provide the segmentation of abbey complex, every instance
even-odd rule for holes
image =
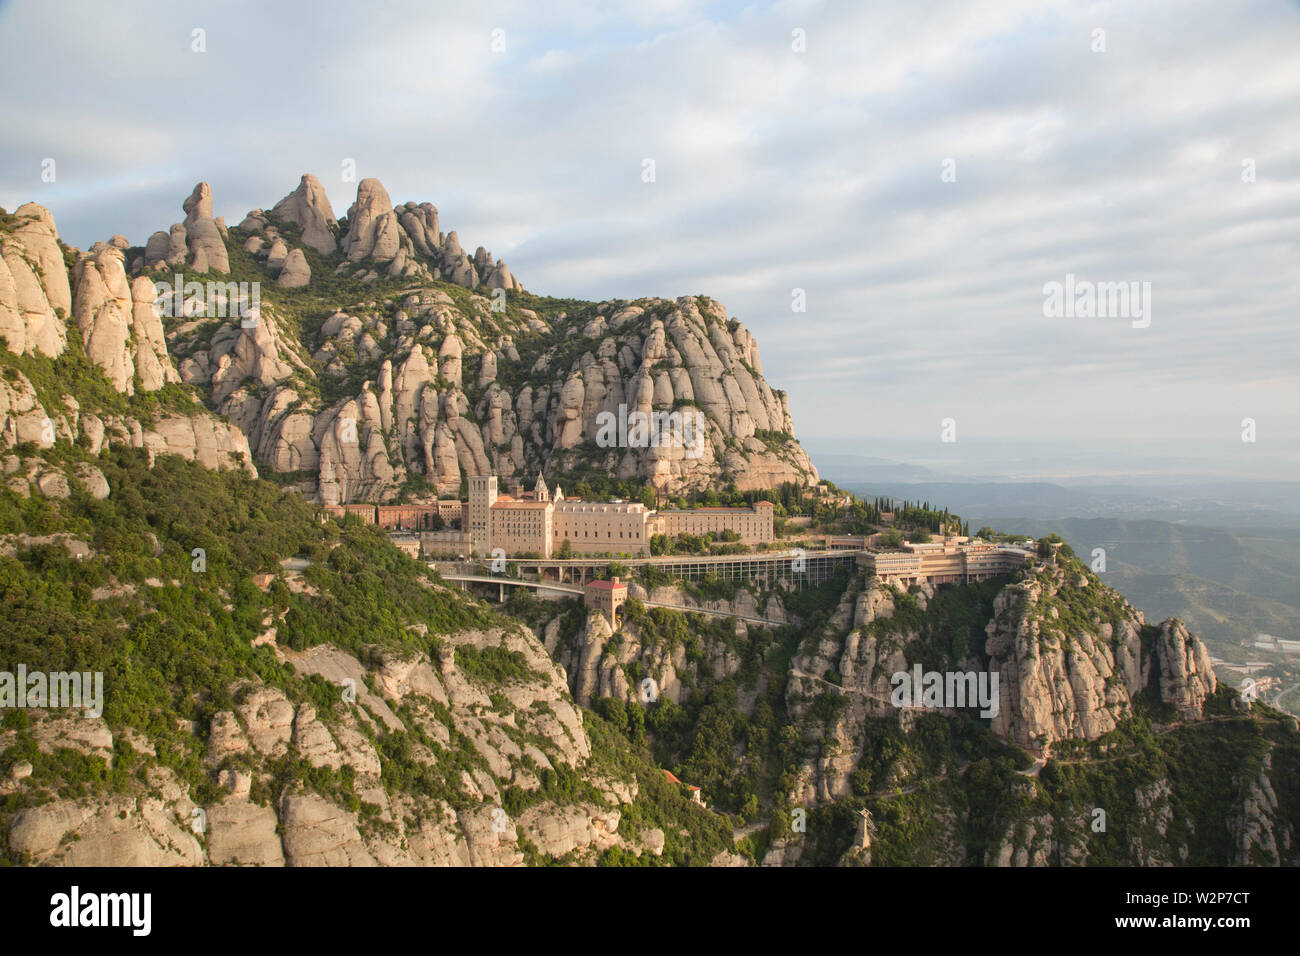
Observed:
[[[501,493],[497,476],[470,477],[468,501],[440,501],[426,505],[384,505],[358,504],[324,507],[332,514],[354,513],[365,521],[393,531],[420,531],[420,551],[426,554],[458,551],[465,555],[486,556],[501,548],[506,554],[548,558],[560,553],[635,557],[649,555],[652,536],[702,535],[730,532],[747,545],[774,541],[774,505],[761,500],[746,508],[706,508],[654,511],[639,502],[567,500],[558,484],[553,497],[540,474],[532,492]],[[438,524],[451,520],[459,524],[460,531],[431,531],[435,517]]]

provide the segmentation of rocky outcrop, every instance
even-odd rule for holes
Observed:
[[[550,620],[544,632],[544,647],[563,667],[574,700],[587,707],[597,698],[608,697],[624,701],[646,701],[647,695],[677,703],[685,702],[690,687],[698,686],[702,678],[721,679],[736,674],[743,662],[742,657],[723,642],[702,638],[703,661],[693,659],[683,644],[669,646],[645,639],[642,627],[634,620],[623,621],[617,640],[606,618],[594,613],[588,615],[581,630],[564,637],[561,619]],[[661,587],[649,592],[633,583],[629,596],[660,606],[680,607],[684,610],[702,608],[727,614],[783,620],[786,616],[777,595],[766,595],[761,606],[753,594],[742,588],[732,600],[695,601],[679,587]],[[653,681],[653,686],[631,681],[628,674],[639,674]],[[737,634],[747,634],[745,623],[736,622]]]
[[[268,213],[253,209],[241,224],[244,246],[286,290],[308,287],[315,277],[289,226],[301,231],[301,242],[336,258],[336,275],[363,283],[381,275],[445,279],[485,293],[458,300],[437,289],[423,288],[396,302],[360,302],[307,330],[287,332],[273,305],[214,329],[195,318],[172,327],[166,344],[143,277],[131,278],[118,245],[97,244],[74,269],[75,296],[63,294],[52,277],[45,291],[30,270],[24,282],[32,302],[22,307],[0,273],[0,322],[8,341],[22,349],[61,349],[52,299],[68,302],[87,351],[119,392],[152,391],[178,379],[203,389],[211,405],[242,432],[258,463],[273,469],[315,474],[299,486],[323,501],[391,500],[417,474],[442,494],[457,493],[465,475],[493,472],[505,477],[570,469],[576,459],[623,479],[638,478],[668,493],[729,482],[744,490],[815,479],[816,471],[795,439],[785,396],[763,381],[758,350],[747,330],[709,299],[651,300],[596,308],[580,321],[511,306],[503,312],[496,292],[522,289],[506,265],[480,246],[468,257],[455,232],[442,233],[437,209],[427,203],[393,206],[384,187],[374,178],[361,181],[336,252],[333,219],[321,183],[309,175]],[[208,185],[200,182],[185,203],[186,221],[150,237],[143,267],[226,271],[229,260]],[[625,441],[628,431],[607,425],[640,413],[670,423],[659,441]],[[355,381],[357,365],[377,368],[349,399],[324,402],[318,376]],[[53,256],[52,223],[37,215],[29,239],[41,262]],[[516,343],[529,342],[527,360]]]
[[[0,231],[0,335],[9,349],[17,354],[39,354],[54,357],[62,353],[66,343],[66,335],[61,317],[71,315],[71,295],[65,266],[52,215],[43,207],[29,202],[18,208],[14,215],[18,223],[9,230]]]
[[[411,294],[385,311],[366,305],[355,315],[339,310],[305,341],[293,342],[281,333],[252,335],[267,360],[254,375],[247,360],[221,364],[233,333],[219,329],[207,348],[188,345],[189,328],[180,328],[172,342],[185,382],[211,386],[213,402],[247,433],[260,463],[279,469],[286,459],[283,442],[263,440],[274,416],[286,413],[285,394],[317,376],[306,355],[329,377],[346,377],[352,362],[378,363],[381,371],[351,399],[326,406],[296,400],[292,461],[318,467],[316,495],[325,502],[391,499],[412,474],[421,474],[442,494],[457,492],[465,475],[492,472],[505,476],[566,469],[569,454],[591,456],[620,478],[640,477],[667,491],[711,485],[726,477],[745,489],[815,478],[815,469],[795,440],[785,400],[757,376],[758,351],[740,323],[724,323],[725,311],[706,301],[702,313],[694,300],[625,307],[562,333],[531,313],[493,314],[487,299],[472,297],[467,315],[442,291]],[[668,423],[659,443],[617,448],[617,421],[639,412]],[[517,382],[522,361],[515,339],[539,335],[557,342],[529,364],[526,384],[507,390],[499,384],[504,370]],[[373,234],[382,234],[383,202],[367,191]],[[248,378],[277,391],[258,400],[239,386]],[[275,236],[268,266],[285,245]],[[685,415],[699,428],[693,436],[684,434]],[[576,357],[562,364],[556,357],[562,346]],[[275,326],[274,309],[264,307],[264,324]]]
[[[1141,614],[1085,572],[1045,566],[1021,582],[1008,584],[995,598],[984,645],[943,666],[959,672],[998,674],[997,704],[988,721],[994,733],[1016,745],[1041,754],[1062,740],[1096,740],[1132,713],[1136,696],[1158,686],[1160,699],[1184,719],[1198,718],[1215,685],[1205,646],[1175,620],[1149,627]],[[821,632],[806,640],[791,663],[786,705],[796,723],[802,724],[810,749],[790,798],[797,803],[812,803],[839,800],[854,794],[854,775],[862,766],[862,744],[871,720],[891,720],[907,731],[925,708],[894,705],[894,675],[911,671],[913,663],[927,654],[925,612],[933,590],[918,588],[908,595],[871,578],[859,589],[849,588]],[[864,783],[874,791],[916,784],[915,768],[902,762]],[[1089,602],[1096,608],[1087,626],[1065,624],[1059,609]],[[837,697],[838,705],[828,711],[815,709],[818,697]]]
[[[180,382],[180,377],[169,356],[162,323],[155,305],[156,292],[153,284],[147,277],[139,276],[131,282],[132,316],[131,334],[135,352],[135,365],[142,392],[156,391],[167,384]]]
[[[565,689],[564,676],[531,634],[497,631],[463,631],[435,658],[376,649],[369,664],[326,644],[298,654],[275,646],[276,654],[300,673],[356,690],[355,700],[342,693],[327,713],[310,703],[293,704],[281,689],[243,680],[229,689],[235,706],[212,716],[202,766],[220,790],[218,798],[198,807],[168,769],[149,769],[149,792],[101,798],[56,798],[9,818],[9,851],[32,863],[81,865],[434,866],[523,864],[525,851],[589,864],[607,849],[662,854],[663,830],[646,830],[643,839],[620,836],[621,804],[637,799],[636,781],[616,781],[585,769],[592,754],[581,716]],[[122,738],[147,754],[154,746],[134,729],[110,729],[105,722],[48,718],[38,710],[28,731],[39,750],[67,747],[112,762]],[[381,725],[434,744],[412,744],[413,766],[459,791],[455,806],[422,785],[405,790],[385,782],[384,759],[370,740]],[[500,804],[507,786],[535,792],[543,785],[539,775],[558,768],[581,774],[605,801],[557,804],[549,800],[533,801],[513,819]],[[273,793],[279,763],[291,750],[300,759],[331,772],[346,768],[364,812],[345,805],[334,795],[294,782]],[[529,676],[498,683],[459,669],[455,647],[502,648],[521,657]],[[51,782],[31,775],[31,765],[2,783],[11,794]],[[446,751],[462,747],[472,750],[458,762],[467,770],[442,769]],[[17,731],[0,731],[0,750],[15,742]]]
[[[337,246],[335,236],[338,226],[324,188],[316,177],[310,174],[304,174],[297,189],[279,201],[271,210],[271,216],[279,220],[297,225],[301,230],[301,242],[323,254],[335,253]]]
[[[352,261],[371,259],[381,263],[393,262],[403,250],[402,238],[406,235],[400,226],[387,191],[377,179],[369,178],[360,181],[355,201],[348,211],[348,230],[341,240],[342,253]]]
[[[221,273],[229,273],[229,261],[222,231],[213,215],[212,194],[210,186],[206,183],[198,183],[182,207],[187,216],[184,221],[185,237],[190,253],[190,269],[201,273],[211,271]]]
[[[145,449],[152,458],[159,454],[175,454],[217,470],[240,469],[256,476],[251,450],[243,432],[223,419],[206,412],[189,415],[170,413],[146,423],[132,417],[109,414],[100,415],[78,409],[70,399],[63,409],[46,409],[39,401],[30,382],[20,375],[15,382],[0,381],[0,447],[10,448],[31,441],[39,450],[52,446],[59,437],[72,442],[81,440],[92,455],[98,455],[103,449],[117,445]],[[90,465],[76,476],[93,496],[100,497],[108,493],[101,473]],[[21,494],[29,493],[31,484],[42,488],[38,472],[13,476],[9,483]],[[56,488],[53,477],[45,487]]]
[[[1160,631],[1155,640],[1155,661],[1159,669],[1159,685],[1162,702],[1173,706],[1185,718],[1194,719],[1202,715],[1207,701],[1214,694],[1217,684],[1208,649],[1204,643],[1190,634],[1183,623],[1175,618],[1159,624]]]
[[[160,266],[181,267],[185,265],[188,251],[186,231],[184,224],[178,223],[172,225],[169,232],[157,231],[150,236],[145,249],[144,266],[149,269]]]
[[[490,289],[504,289],[508,291],[521,291],[523,287],[511,273],[503,259],[485,275],[484,284]]]
[[[12,447],[29,441],[41,449],[51,447],[58,437],[76,437],[68,416],[55,410],[53,418],[40,402],[33,385],[26,377],[20,373],[0,379],[0,446]]]
[[[283,288],[294,289],[309,286],[311,279],[311,271],[304,254],[301,249],[294,248],[287,256],[284,261],[276,280],[278,285]]]
[[[42,289],[51,308],[66,315],[71,313],[71,293],[63,253],[59,244],[57,230],[53,216],[46,208],[35,203],[27,203],[15,209],[14,216],[20,221],[14,228],[14,234],[38,269]]]
[[[175,454],[213,469],[221,470],[242,469],[254,477],[257,473],[246,437],[239,429],[210,415],[175,415],[164,416],[147,428],[141,428],[142,436],[138,446],[146,448],[152,455]]]
[[[77,800],[56,800],[14,813],[8,820],[9,851],[36,865],[93,866],[148,866],[197,865],[203,862],[202,846],[190,822],[195,806],[170,769],[155,766],[147,771],[147,792],[138,795],[113,794]],[[65,747],[87,758],[113,761],[115,737],[101,717],[60,718],[41,710],[28,711],[34,726],[27,731],[46,754]],[[0,733],[0,745],[7,746],[14,733]],[[128,732],[123,735],[140,746],[139,737]],[[26,777],[13,790],[36,782]]]
[[[135,392],[137,375],[141,391],[155,391],[168,383],[181,380],[169,357],[162,324],[155,306],[156,295],[153,282],[142,276],[128,282],[121,250],[106,243],[97,243],[75,266],[75,290],[73,312],[87,356],[102,368],[116,390],[129,395]]]
[[[88,254],[79,260],[75,269],[75,296],[74,317],[82,336],[82,343],[89,358],[102,368],[116,391],[134,394],[134,355],[129,346],[134,308],[132,292],[125,273],[124,258],[121,251],[105,243],[97,243]]]
[[[1069,580],[1072,571],[1050,568],[1021,583],[1009,586],[998,596],[985,647],[991,669],[1000,674],[1000,708],[992,723],[994,731],[1023,747],[1041,751],[1057,740],[1098,738],[1131,712],[1134,697],[1151,684],[1159,687],[1160,699],[1186,718],[1198,717],[1216,685],[1206,648],[1176,620],[1149,629],[1142,614],[1092,579]],[[1088,628],[1063,621],[1059,608],[1085,591],[1092,595],[1109,594],[1113,601],[1106,617],[1097,609]]]
[[[1240,788],[1237,804],[1226,824],[1232,839],[1233,857],[1231,863],[1236,866],[1272,866],[1295,865],[1300,856],[1294,829],[1280,810],[1278,797],[1273,782],[1274,769],[1271,753],[1265,754],[1257,774],[1244,775],[1233,782]]]

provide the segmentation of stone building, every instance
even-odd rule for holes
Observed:
[[[526,555],[552,558],[563,552],[577,556],[601,555],[642,557],[650,555],[650,540],[655,534],[703,536],[710,533],[734,532],[745,545],[774,541],[774,505],[762,500],[747,508],[703,508],[655,512],[638,501],[595,502],[565,499],[558,485],[553,496],[540,474],[530,493],[514,485],[515,495],[501,493],[497,476],[470,476],[468,500],[399,505],[354,504],[325,506],[332,515],[355,514],[367,522],[396,532],[419,532],[427,553],[472,553],[484,559],[500,548],[508,555]],[[458,520],[460,532],[435,528],[435,516],[448,523]]]
[[[498,481],[496,475],[490,476],[473,476],[468,479],[469,491],[467,514],[469,526],[463,529],[468,533],[472,550],[481,557],[490,554],[491,510],[498,500]]]
[[[626,554],[636,556],[648,555],[654,513],[638,502],[592,502],[565,500],[554,503],[554,516],[550,554],[559,553],[567,541],[573,554]]]
[[[702,536],[710,532],[719,533],[729,531],[739,534],[742,542],[748,544],[764,543],[774,540],[774,504],[766,501],[759,501],[747,508],[702,508],[658,511],[652,520],[653,529],[652,534],[662,534],[672,537],[683,534]]]
[[[596,580],[587,584],[584,590],[584,604],[590,609],[597,610],[605,616],[613,629],[617,629],[621,623],[621,609],[627,599],[628,591],[627,585],[621,582],[619,577],[615,576],[610,580]]]
[[[865,553],[858,558],[859,565],[886,582],[906,587],[924,582],[933,585],[981,581],[993,576],[1009,573],[1031,562],[1034,554],[1021,548],[985,543],[961,543],[945,541],[921,544],[905,543],[903,549]]]

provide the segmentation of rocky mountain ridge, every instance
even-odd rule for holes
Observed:
[[[754,338],[715,301],[696,297],[596,304],[541,299],[526,292],[506,264],[479,247],[472,257],[462,251],[457,233],[440,231],[437,209],[428,203],[394,205],[378,180],[362,180],[346,219],[337,221],[319,181],[305,174],[298,187],[268,210],[254,209],[233,229],[213,213],[212,190],[200,182],[183,204],[185,219],[134,248],[120,235],[80,253],[61,244],[49,211],[29,203],[7,218],[3,234],[6,267],[0,274],[0,335],[12,353],[61,359],[74,321],[79,349],[121,396],[149,395],[183,382],[206,408],[186,410],[192,426],[129,415],[105,428],[108,441],[126,441],[283,476],[311,499],[331,503],[457,494],[467,475],[593,472],[646,481],[667,492],[733,483],[742,490],[816,479],[816,470],[795,439],[786,395],[768,387]],[[601,417],[638,414],[700,415],[703,444],[604,448],[597,441]],[[33,397],[21,369],[0,397],[6,445],[30,439],[46,421],[71,434],[66,414]],[[182,309],[160,316],[158,285],[174,281]]]

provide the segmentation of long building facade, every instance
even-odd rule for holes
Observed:
[[[461,553],[488,557],[499,548],[509,555],[551,557],[563,554],[648,556],[652,537],[734,532],[744,544],[752,545],[775,541],[773,504],[762,500],[747,508],[707,508],[655,511],[638,502],[618,501],[600,502],[566,499],[558,485],[553,496],[541,475],[531,492],[502,493],[496,475],[469,477],[468,500],[461,502],[442,501],[421,505],[389,505],[355,504],[327,506],[326,510],[335,515],[350,513],[392,531],[419,531],[427,553]],[[448,523],[459,520],[459,530],[434,530],[433,515]]]
[[[935,585],[968,583],[1011,572],[1031,562],[1034,554],[1024,549],[1005,545],[974,543],[954,540],[946,542],[904,544],[903,549],[865,553],[859,556],[859,565],[888,583],[906,586],[923,583]]]
[[[730,531],[739,535],[742,543],[755,544],[774,540],[774,504],[764,501],[760,501],[748,508],[700,508],[657,512],[652,520],[655,534],[662,534],[673,537],[683,534],[701,536],[707,533]]]

